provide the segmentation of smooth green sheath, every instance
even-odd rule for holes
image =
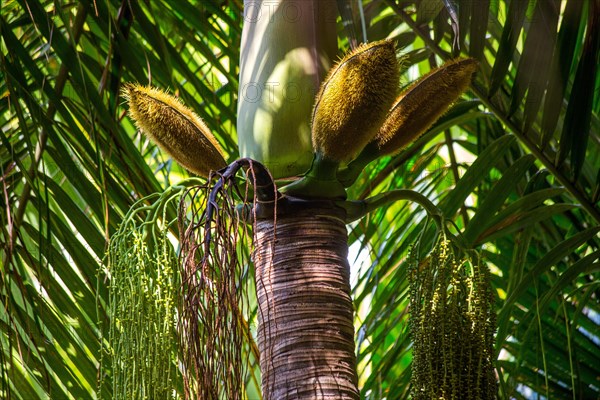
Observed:
[[[337,171],[339,162],[324,158],[321,153],[317,153],[309,170],[303,178],[279,189],[284,194],[306,199],[331,199],[342,200],[346,199],[346,192],[344,187],[337,178]]]
[[[271,0],[267,1],[245,0],[244,22],[241,49],[237,131],[240,157],[247,157],[263,163],[276,179],[301,175],[310,168],[313,157],[310,128],[311,115],[315,97],[337,53],[336,26],[336,4],[334,0],[302,1]]]

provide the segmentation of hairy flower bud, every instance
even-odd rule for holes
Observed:
[[[398,64],[393,41],[385,40],[362,45],[344,57],[330,72],[319,91],[313,112],[312,125],[312,133],[313,149],[328,159],[341,162],[350,160],[357,154],[375,137],[393,102],[397,92],[399,76]]]
[[[201,176],[207,177],[211,170],[217,170],[226,166],[220,146],[204,122],[192,111],[186,107],[177,99],[160,90],[135,84],[128,84],[124,90],[124,95],[130,106],[129,112],[139,129],[164,150],[186,169]]]
[[[376,138],[380,151],[380,155],[396,153],[421,136],[447,109],[468,88],[478,63],[473,59],[458,59],[449,62],[434,70],[413,83],[401,93],[389,113]]]

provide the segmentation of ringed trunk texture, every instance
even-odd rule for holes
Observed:
[[[256,269],[256,281],[259,310],[258,344],[260,352],[263,395],[266,400],[299,399],[359,399],[357,383],[353,320],[353,307],[350,294],[347,234],[342,211],[331,208],[314,208],[277,216],[277,220],[260,220],[256,222],[255,250],[253,257]]]

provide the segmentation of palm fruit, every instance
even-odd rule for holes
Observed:
[[[222,151],[218,143],[204,122],[192,111],[186,107],[177,99],[160,90],[135,84],[129,84],[124,89],[124,96],[128,101],[130,107],[129,112],[139,129],[189,171],[207,178],[211,170],[218,170],[226,166]]]
[[[315,97],[337,54],[337,30],[336,21],[337,13],[335,0],[297,1],[281,0],[269,0],[268,2],[250,1],[246,3],[240,51],[240,62],[237,125],[238,144],[240,157],[248,157],[260,162],[267,167],[275,179],[287,178],[303,174],[310,168],[313,158],[310,124]]]
[[[399,70],[395,47],[392,41],[386,40],[361,45],[347,55],[330,71],[317,96],[312,119],[312,139],[314,151],[323,155],[324,158],[340,162],[351,160],[375,137],[395,98],[398,86]]]
[[[468,87],[477,66],[477,61],[470,58],[450,61],[419,79],[400,94],[375,139],[379,147],[379,155],[392,154],[398,152],[415,140],[427,130]]]
[[[410,311],[409,326],[413,344],[411,374],[411,398],[415,400],[443,399],[482,400],[496,399],[498,390],[494,367],[495,297],[487,264],[472,250],[466,253],[459,250],[443,235],[438,240],[428,257],[419,262],[419,241],[413,245],[408,258],[408,276],[410,299]]]

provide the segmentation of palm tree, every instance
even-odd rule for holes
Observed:
[[[2,92],[1,124],[2,228],[1,396],[9,398],[110,398],[112,373],[100,348],[106,345],[110,314],[107,270],[101,264],[110,239],[134,202],[180,181],[187,173],[138,133],[124,113],[120,96],[121,82],[139,82],[170,89],[205,120],[231,162],[238,158],[236,120],[240,47],[244,17],[241,1],[188,1],[143,3],[124,1],[65,3],[20,0],[3,2],[0,16]],[[599,49],[598,1],[564,0],[455,2],[366,0],[346,19],[371,41],[392,37],[405,55],[401,79],[405,84],[461,52],[480,61],[470,92],[417,141],[399,154],[373,161],[348,190],[348,198],[361,200],[395,188],[413,188],[431,199],[452,222],[468,247],[478,248],[488,264],[497,298],[496,366],[501,398],[598,398],[598,263],[598,143],[600,96],[597,68]],[[397,399],[409,397],[411,342],[408,326],[408,250],[411,244],[432,237],[423,210],[407,202],[396,202],[348,226],[352,269],[351,292],[355,313],[358,388],[366,399]],[[257,398],[257,361],[247,355],[245,390],[249,398]],[[250,326],[258,323],[256,300],[250,296],[245,316]],[[338,40],[346,50],[352,41],[344,32]],[[330,225],[340,232],[344,225]]]

